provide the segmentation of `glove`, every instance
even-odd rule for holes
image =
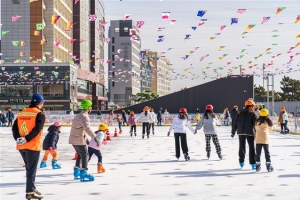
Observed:
[[[49,146],[48,151],[52,151],[53,150],[51,146],[50,148]]]
[[[170,136],[170,132],[168,132],[167,136]]]
[[[100,143],[97,138],[94,138],[95,143],[96,141],[97,146],[100,146]]]
[[[25,137],[21,137],[17,138],[17,142],[16,140],[17,145],[22,145],[27,142]]]

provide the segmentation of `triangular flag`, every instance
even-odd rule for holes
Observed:
[[[205,16],[203,15],[208,11],[206,10],[200,10],[202,11],[198,11],[197,16],[201,17]]]
[[[61,16],[57,16],[53,15],[52,18],[51,22],[52,24],[56,24],[58,20],[60,17]]]
[[[19,41],[12,41],[13,46],[18,46],[19,45]]]
[[[285,9],[287,8],[285,7],[278,7],[276,11],[276,14],[279,14],[281,12]]]
[[[2,37],[11,31],[2,31],[1,33]]]

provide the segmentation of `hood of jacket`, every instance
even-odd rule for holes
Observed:
[[[60,131],[58,131],[58,129],[53,125],[51,125],[48,129],[49,132],[56,132],[60,133]]]

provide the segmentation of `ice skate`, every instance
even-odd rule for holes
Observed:
[[[210,156],[210,152],[207,152],[207,157],[209,160]]]
[[[154,131],[152,134],[154,135]]]
[[[260,162],[256,162],[256,172],[259,172],[261,169],[261,163]]]
[[[223,158],[224,157],[220,154],[222,153],[218,153],[218,156],[221,161]]]
[[[105,169],[100,162],[97,166],[97,173],[105,173],[106,170]]]
[[[239,163],[240,167],[243,168],[244,167],[244,163]]]
[[[148,140],[149,139],[149,135],[147,135]]]
[[[256,170],[256,164],[251,164],[252,170]]]
[[[86,169],[84,169],[80,171],[80,181],[83,182],[94,181],[94,176],[90,174],[88,174]]]
[[[78,167],[74,167],[74,180],[79,180],[80,178],[80,169]]]
[[[190,161],[190,158],[188,154],[186,152],[184,155],[186,161]]]
[[[268,172],[272,172],[274,169],[271,164],[270,162],[266,162],[266,167]]]
[[[142,139],[144,139],[144,133],[142,136]]]
[[[59,164],[58,165],[56,160],[52,160],[52,168],[55,169],[61,169],[61,166]]]
[[[136,132],[134,133],[135,137],[137,136]]]
[[[130,136],[132,137],[132,132],[130,132]]]
[[[40,168],[46,168],[47,166],[46,161],[42,161],[40,164]]]
[[[39,193],[36,189],[32,192],[28,192],[26,195],[26,199],[29,200],[36,200],[43,199],[43,197],[40,192]]]

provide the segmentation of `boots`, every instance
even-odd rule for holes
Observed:
[[[217,153],[220,160],[222,160],[223,156],[222,157],[221,153]]]
[[[56,160],[52,160],[52,168],[55,169],[61,169],[61,166],[59,164],[58,165]]]
[[[86,169],[82,169],[80,172],[80,181],[83,182],[94,181],[94,176],[90,174],[88,174]]]
[[[40,164],[40,168],[46,168],[47,166],[46,161],[42,161]]]
[[[252,170],[256,170],[256,164],[251,164]]]
[[[73,159],[71,160],[77,160],[78,156],[78,154],[76,152],[75,155]]]
[[[189,157],[188,153],[184,153],[184,156],[186,161],[190,161],[190,157]]]
[[[121,131],[120,129],[119,134],[122,134],[122,130]]]
[[[74,180],[79,180],[80,178],[80,169],[78,167],[74,167],[74,174],[73,172],[74,176]]]
[[[261,169],[261,163],[260,162],[256,162],[256,172],[259,172]]]
[[[40,192],[39,193],[36,189],[32,192],[30,192],[26,193],[26,199],[29,200],[39,200],[43,198],[43,197]]]
[[[106,170],[105,169],[102,165],[102,163],[98,163],[97,168],[97,173],[105,173]]]
[[[268,171],[268,172],[272,172],[274,169],[271,164],[271,162],[266,162],[266,167]]]

